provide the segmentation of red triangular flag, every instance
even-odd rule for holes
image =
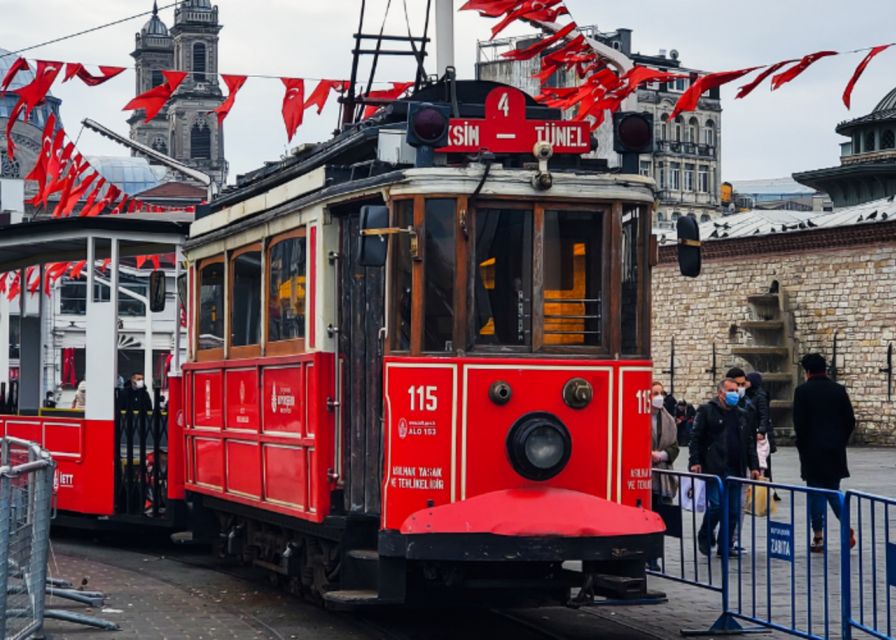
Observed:
[[[86,264],[87,260],[82,260],[77,262],[76,262],[69,275],[70,279],[79,279]]]
[[[774,76],[771,83],[773,92],[779,88],[797,77],[818,60],[829,56],[838,55],[838,51],[821,51],[815,53],[806,55],[797,63],[788,69]]]
[[[856,68],[843,94],[843,101],[847,109],[851,108],[851,95],[855,86],[869,64],[875,57],[893,45],[890,44],[873,47],[871,50]]]
[[[16,271],[13,278],[12,282],[9,288],[9,291],[7,296],[8,300],[12,300],[18,296],[20,292],[20,280],[21,282],[20,272]]]
[[[507,12],[512,10],[521,4],[521,0],[468,0],[460,9],[461,11],[466,10],[474,10],[479,12],[481,16],[486,17],[496,18]]]
[[[154,270],[157,271],[160,269],[160,260],[158,255],[152,255],[151,254],[150,259],[153,265]]]
[[[136,267],[137,269],[141,269],[143,267],[147,260],[147,256],[143,255],[139,256],[136,256]]]
[[[158,114],[187,75],[187,72],[165,70],[161,72],[165,78],[165,82],[135,97],[123,107],[123,110],[130,110],[145,109],[145,123],[149,122]]]
[[[115,77],[124,71],[125,67],[107,66],[99,66],[100,76],[95,76],[89,73],[81,63],[67,63],[63,82],[67,82],[76,76],[89,86],[96,86],[105,82]]]
[[[736,96],[736,99],[741,99],[747,96],[768,77],[783,67],[796,61],[794,58],[776,63],[768,67],[755,77],[753,80],[746,84],[741,86]]]
[[[754,71],[761,67],[753,67],[744,69],[707,74],[699,78],[681,95],[668,119],[673,121],[682,111],[692,111],[696,109],[699,103],[699,100],[703,93],[720,86],[738,79]]]
[[[558,31],[538,41],[534,44],[523,49],[513,49],[501,54],[501,57],[516,61],[532,59],[543,51],[565,38],[577,28],[576,22],[570,22]]]
[[[392,89],[372,91],[364,97],[365,98],[391,102],[397,100],[409,88],[414,86],[415,82],[392,82]],[[366,106],[361,119],[366,119],[370,117],[380,109],[382,105],[376,104],[371,104]]]
[[[305,103],[303,108],[306,110],[312,106],[316,106],[318,114],[321,114],[329,97],[330,92],[334,90],[340,93],[344,93],[348,88],[349,82],[339,80],[321,79]]]
[[[63,67],[63,63],[54,61],[38,60],[36,66],[35,77],[32,82],[16,91],[20,99],[26,106],[25,118],[30,117],[31,111],[35,108],[43,101],[50,89],[53,83]]]
[[[24,179],[37,181],[39,190],[42,189],[46,181],[46,163],[50,155],[55,133],[55,115],[51,112],[46,122],[42,136],[41,149],[34,167]]]
[[[30,68],[26,59],[20,57],[11,65],[0,84],[0,93],[5,93],[7,89],[14,79],[14,78],[18,72],[30,70]]]
[[[78,215],[80,217],[87,217],[89,212],[92,210],[96,199],[101,191],[105,183],[105,179],[100,176],[99,180],[91,191],[84,205]]]
[[[282,106],[282,114],[288,137],[288,141],[291,141],[298,127],[302,124],[304,111],[304,80],[300,78],[280,78],[286,88]]]
[[[217,114],[218,122],[220,126],[229,113],[233,106],[237,94],[246,81],[247,76],[243,75],[236,75],[220,74],[228,88],[229,93],[226,99],[215,109],[212,112]]]
[[[517,20],[528,20],[532,19],[529,14],[539,12],[543,12],[551,7],[562,3],[563,0],[527,0],[519,4],[519,6],[509,10],[503,18],[491,29],[492,35],[490,39],[494,39],[498,35],[512,23]],[[561,7],[554,17],[554,19],[561,14],[562,9],[564,15],[569,13],[565,7]]]

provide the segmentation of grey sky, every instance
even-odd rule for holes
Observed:
[[[823,49],[847,50],[895,41],[892,28],[896,18],[896,4],[889,0],[773,0],[738,2],[631,0],[620,1],[566,0],[579,24],[597,24],[601,30],[632,27],[634,49],[655,54],[660,48],[679,50],[684,65],[707,70],[725,70],[773,62]],[[771,94],[765,86],[744,100],[733,101],[733,89],[723,90],[723,177],[730,180],[779,176],[838,163],[840,137],[832,131],[837,122],[866,113],[896,84],[896,47],[877,57],[854,92],[852,113],[846,110],[839,97],[862,53],[821,60],[794,82]],[[351,36],[356,26],[359,0],[218,0],[222,24],[219,71],[234,73],[342,78],[349,76]],[[151,8],[151,0],[0,0],[0,47],[12,50]],[[226,151],[231,168],[230,179],[286,151],[286,137],[280,115],[283,87],[277,79],[249,79],[225,124]],[[62,118],[70,135],[77,137],[81,118],[90,117],[126,134],[126,114],[119,109],[134,95],[134,72],[128,72],[104,85],[91,89],[75,81],[56,87],[53,92],[64,100]],[[135,34],[145,18],[30,52],[29,57],[130,66]],[[457,16],[457,62],[462,77],[472,77],[477,39],[487,39],[491,22],[466,11]],[[332,102],[320,117],[310,111],[292,144],[326,139],[336,123],[336,110]],[[86,155],[121,154],[125,150],[87,131],[80,137],[79,148]],[[381,64],[380,80],[404,80],[414,73],[408,60]],[[369,0],[369,30],[377,30],[387,0]],[[394,33],[406,30],[401,0],[394,0],[389,26]],[[412,25],[421,25],[424,0],[408,0]],[[173,8],[161,12],[168,26],[173,22]],[[507,34],[527,32],[524,27],[513,27]]]

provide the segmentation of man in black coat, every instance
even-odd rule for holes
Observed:
[[[841,479],[849,477],[846,449],[849,438],[855,427],[855,418],[852,405],[845,388],[827,377],[827,363],[819,353],[810,353],[801,360],[806,382],[795,389],[793,407],[793,416],[797,447],[801,466],[801,476],[810,487],[839,491]],[[810,494],[810,506],[811,524],[814,534],[811,549],[820,553],[824,547],[825,497],[839,520],[841,507],[833,494],[822,495]]]
[[[738,384],[732,378],[725,378],[718,384],[716,397],[700,407],[696,414],[689,449],[690,455],[689,466],[690,472],[717,475],[724,481],[727,477],[745,477],[748,471],[753,479],[759,478],[759,464],[756,449],[756,429],[746,410],[739,406]],[[698,547],[703,555],[709,555],[711,547],[715,545],[715,531],[721,520],[722,508],[720,491],[715,482],[709,481],[706,488],[707,510],[698,534]],[[728,545],[732,544],[734,531],[739,521],[741,491],[735,486],[728,491]]]

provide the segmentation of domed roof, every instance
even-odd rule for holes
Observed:
[[[896,88],[894,88],[880,101],[874,109],[873,113],[889,111],[896,109]]]
[[[150,165],[146,158],[127,156],[89,156],[88,160],[93,168],[104,178],[117,186],[127,193],[134,194],[156,187],[160,184],[165,173],[165,168]]]
[[[169,32],[166,26],[158,16],[158,12],[157,3],[154,1],[153,14],[149,21],[142,27],[141,34],[146,35],[160,37],[169,37]]]

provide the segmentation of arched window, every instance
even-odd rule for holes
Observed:
[[[661,114],[661,140],[669,140],[668,123],[668,114]]]
[[[864,140],[864,152],[872,152],[876,150],[876,137],[874,131],[869,131],[865,133]]]
[[[657,221],[660,222],[665,222],[666,218],[665,213],[661,212],[657,212]]]
[[[715,124],[713,120],[707,120],[704,131],[704,144],[711,146],[715,146]]]
[[[193,45],[192,56],[192,69],[194,82],[205,82],[206,80],[207,61],[206,57],[206,46],[203,42],[198,42]]]
[[[694,212],[689,212],[687,215],[688,217],[696,220],[696,216]]]
[[[211,159],[211,137],[210,130],[207,124],[197,122],[191,127],[190,136],[190,157],[194,159]]]
[[[151,144],[151,147],[155,150],[164,154],[168,154],[168,147],[163,137],[159,136],[154,139]]]
[[[682,142],[682,135],[683,119],[680,115],[675,118],[675,142]]]
[[[699,142],[698,138],[699,124],[698,120],[693,116],[688,123],[688,137],[687,142],[691,143],[695,143]]]
[[[880,147],[883,151],[883,149],[892,149],[896,148],[896,135],[893,130],[887,129],[882,132],[881,137],[881,142]]]
[[[700,222],[703,223],[707,222],[711,220],[711,216],[708,214],[702,214],[700,218]]]

